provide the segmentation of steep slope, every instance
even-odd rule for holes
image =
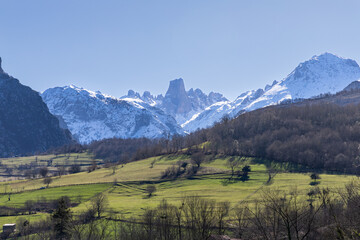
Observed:
[[[277,104],[287,99],[308,98],[324,93],[335,93],[344,89],[347,85],[356,80],[360,79],[360,68],[356,61],[349,59],[345,59],[329,53],[324,53],[300,64],[283,80],[276,84],[259,98],[249,105],[245,110],[252,110],[266,106]]]
[[[174,117],[179,124],[183,124],[190,119],[196,114],[201,112],[208,107],[215,103],[222,102],[227,100],[222,94],[218,93],[212,92],[207,95],[199,89],[195,89],[191,88],[190,90],[186,91],[184,82],[182,78],[181,78],[170,81],[169,87],[165,95],[166,96],[161,95],[155,96],[152,95],[146,90],[142,96],[138,93],[133,91],[134,90],[129,90],[128,95],[122,98],[131,98],[140,99],[152,106],[155,106],[161,109],[166,113]]]
[[[46,105],[42,100],[38,93],[34,91],[30,88],[21,84],[18,80],[10,76],[3,71],[1,67],[1,58],[0,61],[0,146],[0,157],[6,157],[18,155],[31,154],[38,152],[45,151],[50,148],[64,145],[70,143],[72,140],[70,132],[59,127],[59,121],[49,111]]]
[[[130,98],[118,99],[98,92],[94,92],[73,86],[51,88],[47,90],[41,95],[53,114],[61,116],[72,133],[81,143],[88,143],[94,140],[116,137],[123,138],[135,138],[144,137],[151,138],[166,137],[176,134],[185,134],[181,128],[171,116],[164,114],[162,110],[151,106],[138,98]]]
[[[256,90],[248,91],[242,94],[237,98],[233,102],[227,101],[218,102],[208,107],[203,111],[195,115],[188,121],[181,125],[185,131],[190,132],[200,129],[209,127],[215,123],[215,122],[219,122],[222,118],[226,116],[232,118],[236,116],[242,112],[245,107],[246,107],[253,101],[259,97],[264,93],[264,90],[260,89]]]
[[[351,83],[345,88],[344,87],[344,91],[351,91],[360,89],[360,80],[356,81],[355,81]]]
[[[247,92],[241,95],[233,102],[225,102],[216,104],[209,107],[182,125],[185,130],[190,132],[200,128],[205,128],[210,126],[215,122],[219,121],[224,116],[234,117],[243,112],[250,111],[272,105],[278,104],[287,100],[302,98],[309,98],[324,93],[335,93],[344,89],[347,85],[356,80],[360,79],[360,68],[354,60],[349,59],[345,59],[329,53],[325,53],[321,55],[312,57],[311,59],[300,64],[285,78],[279,82],[274,81],[272,85],[267,85],[264,90],[260,89],[256,91]]]
[[[181,79],[177,79],[170,81],[170,85],[168,89],[162,102],[161,107],[167,113],[173,116],[179,121],[179,116],[182,116],[186,118],[187,115],[193,111],[192,105],[188,96],[185,90],[183,79],[179,78]]]

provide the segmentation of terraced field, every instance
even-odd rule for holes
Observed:
[[[201,170],[194,176],[190,178],[180,177],[176,179],[161,179],[161,173],[178,161],[191,161],[186,155],[176,155],[163,157],[155,157],[118,166],[114,168],[101,168],[94,171],[52,177],[52,182],[47,189],[42,179],[24,180],[18,180],[0,183],[0,205],[10,207],[22,207],[27,200],[37,201],[41,199],[53,200],[63,196],[67,196],[78,205],[72,208],[73,214],[78,214],[87,209],[93,196],[101,192],[107,195],[109,202],[108,214],[116,214],[126,217],[136,217],[141,215],[147,207],[155,207],[161,200],[166,199],[171,203],[179,203],[182,197],[189,195],[196,195],[220,201],[229,201],[234,206],[242,201],[250,203],[259,198],[262,190],[268,188],[274,188],[284,190],[291,190],[295,188],[305,197],[308,191],[313,187],[309,185],[311,180],[308,173],[300,173],[278,172],[270,184],[267,183],[268,177],[268,172],[265,164],[256,164],[250,159],[245,160],[251,167],[250,178],[246,181],[228,181],[231,177],[230,171],[226,166],[227,158],[217,158],[201,165]],[[344,175],[320,174],[320,182],[319,187],[343,188],[346,183],[357,180],[355,176]],[[28,161],[32,161],[34,157],[17,159],[5,159],[1,162],[8,164],[24,164]],[[49,215],[46,213],[38,213],[24,216],[32,221],[44,218]],[[158,189],[150,199],[145,190],[150,183]],[[8,217],[0,217],[0,224],[16,221],[16,217],[10,216]],[[93,161],[87,155],[87,160],[83,157],[77,158],[89,162]],[[76,159],[62,160],[57,161],[76,161]],[[43,156],[43,160],[52,156]]]

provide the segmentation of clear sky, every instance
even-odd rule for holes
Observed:
[[[165,93],[170,80],[182,77],[187,88],[199,88],[206,92],[215,91],[223,93],[228,99],[233,99],[244,91],[263,87],[274,80],[280,80],[292,71],[299,63],[324,52],[330,52],[360,62],[360,0],[354,0],[270,0],[188,0],[175,1],[123,0],[0,0],[0,56],[2,57],[4,70],[35,90],[42,91],[51,87],[73,84],[119,97],[127,93],[128,88],[141,92],[148,90],[154,94]]]

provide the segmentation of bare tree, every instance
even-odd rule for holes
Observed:
[[[216,208],[216,212],[218,224],[218,233],[219,235],[223,235],[224,234],[225,216],[226,218],[229,214],[230,206],[230,202],[226,201],[227,202],[221,202],[217,203]]]
[[[50,183],[52,183],[52,181],[53,181],[51,177],[47,177],[45,178],[44,178],[43,182],[45,182],[43,183],[47,185],[47,189],[48,188]]]
[[[193,153],[191,156],[191,160],[192,164],[196,165],[199,169],[202,163],[203,163],[205,158],[204,154],[200,152],[195,152],[197,153]]]
[[[64,166],[62,165],[61,165],[57,167],[57,171],[59,176],[60,177],[65,174],[66,170]]]
[[[251,220],[256,230],[256,234],[261,235],[263,239],[279,239],[280,236],[286,236],[286,239],[313,239],[312,234],[314,234],[315,224],[317,221],[317,216],[319,212],[323,207],[323,203],[320,203],[315,206],[311,207],[309,205],[306,201],[302,200],[297,190],[295,189],[289,195],[282,191],[272,190],[263,191],[261,196],[262,202],[256,205],[252,210],[249,207],[248,209],[252,214]]]
[[[233,217],[235,220],[236,228],[235,232],[237,237],[241,239],[247,239],[243,237],[247,228],[248,230],[249,222],[250,222],[249,219],[248,206],[243,204],[238,204],[232,211],[232,212],[234,216]]]
[[[190,239],[208,239],[212,232],[213,227],[215,224],[215,201],[201,198],[197,196],[189,196],[184,198],[182,210],[183,209],[186,227],[191,231],[187,232],[192,235],[189,236]]]
[[[231,179],[234,176],[235,172],[235,171],[240,165],[240,161],[237,160],[233,157],[229,159],[228,160],[226,163],[226,167],[230,168],[231,172]]]
[[[44,167],[40,168],[39,172],[42,177],[45,178],[47,175],[49,171],[47,167]]]
[[[36,203],[32,200],[26,200],[24,206],[25,204],[25,209],[28,211],[29,215],[31,214],[35,204]]]
[[[99,193],[91,200],[92,206],[96,213],[98,218],[101,218],[101,216],[107,208],[108,206],[108,200],[105,194],[101,193]]]
[[[266,183],[267,184],[271,184],[274,177],[276,176],[277,172],[276,170],[271,167],[268,167],[267,171],[268,175],[268,179]]]
[[[111,166],[113,176],[115,174],[118,166],[116,163],[113,163]]]

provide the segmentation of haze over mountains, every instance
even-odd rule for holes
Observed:
[[[142,137],[155,138],[169,137],[173,135],[182,135],[186,134],[179,124],[214,103],[219,101],[228,100],[220,94],[211,92],[209,95],[204,94],[200,89],[185,91],[184,83],[182,79],[177,79],[170,82],[170,86],[165,96],[160,95],[155,97],[146,91],[142,96],[130,89],[127,95],[119,99],[99,92],[95,92],[71,85],[63,87],[57,87],[48,89],[41,95],[51,112],[63,121],[78,141],[82,143],[90,143],[91,141],[114,137],[123,138],[138,138]]]
[[[325,93],[335,93],[343,90],[346,86],[360,78],[360,67],[354,60],[342,58],[329,53],[324,53],[300,64],[284,79],[265,86],[264,89],[250,90],[239,95],[234,101],[230,101],[221,94],[213,92],[207,95],[199,89],[191,89],[186,91],[184,82],[181,78],[170,81],[169,87],[165,95],[154,96],[146,90],[142,95],[130,89],[127,95],[118,99],[98,92],[94,92],[73,86],[59,87],[46,90],[42,95],[51,112],[63,119],[75,137],[82,143],[86,143],[105,138],[118,137],[123,138],[144,137],[153,138],[166,137],[177,134],[181,135],[202,128],[206,128],[221,120],[225,116],[232,118],[244,112],[277,104],[288,100],[302,98],[309,98]]]
[[[325,93],[335,93],[345,89],[359,89],[360,67],[354,60],[342,58],[329,53],[325,53],[299,64],[289,75],[279,82],[275,81],[261,89],[251,90],[241,94],[234,101],[230,101],[221,94],[213,92],[206,94],[199,89],[192,89],[186,90],[184,82],[181,78],[170,81],[169,87],[165,95],[153,96],[148,90],[141,95],[133,90],[129,90],[127,95],[119,98],[109,96],[100,92],[95,92],[71,85],[70,86],[50,88],[41,94],[42,100],[37,93],[22,85],[15,79],[6,74],[0,67],[0,128],[2,135],[0,142],[0,149],[4,156],[18,154],[20,149],[24,149],[28,152],[39,151],[70,142],[71,136],[58,126],[69,129],[75,139],[81,143],[89,143],[95,140],[114,137],[123,138],[166,138],[176,135],[183,135],[201,128],[209,127],[226,116],[233,118],[245,112],[296,99],[305,99]],[[30,146],[20,145],[25,143],[25,139]],[[49,111],[57,117],[52,116]]]
[[[278,104],[287,100],[302,98],[308,98],[325,93],[335,93],[342,90],[351,83],[360,79],[360,68],[356,61],[339,57],[329,53],[325,53],[321,55],[313,57],[309,60],[299,64],[289,75],[279,82],[274,81],[271,86],[267,85],[264,89],[259,89],[255,91],[249,91],[242,94],[234,101],[229,101],[212,105],[204,111],[181,126],[187,131],[193,131],[199,128],[205,128],[210,126],[215,122],[220,120],[225,116],[234,117],[243,112],[250,111],[272,105]]]

